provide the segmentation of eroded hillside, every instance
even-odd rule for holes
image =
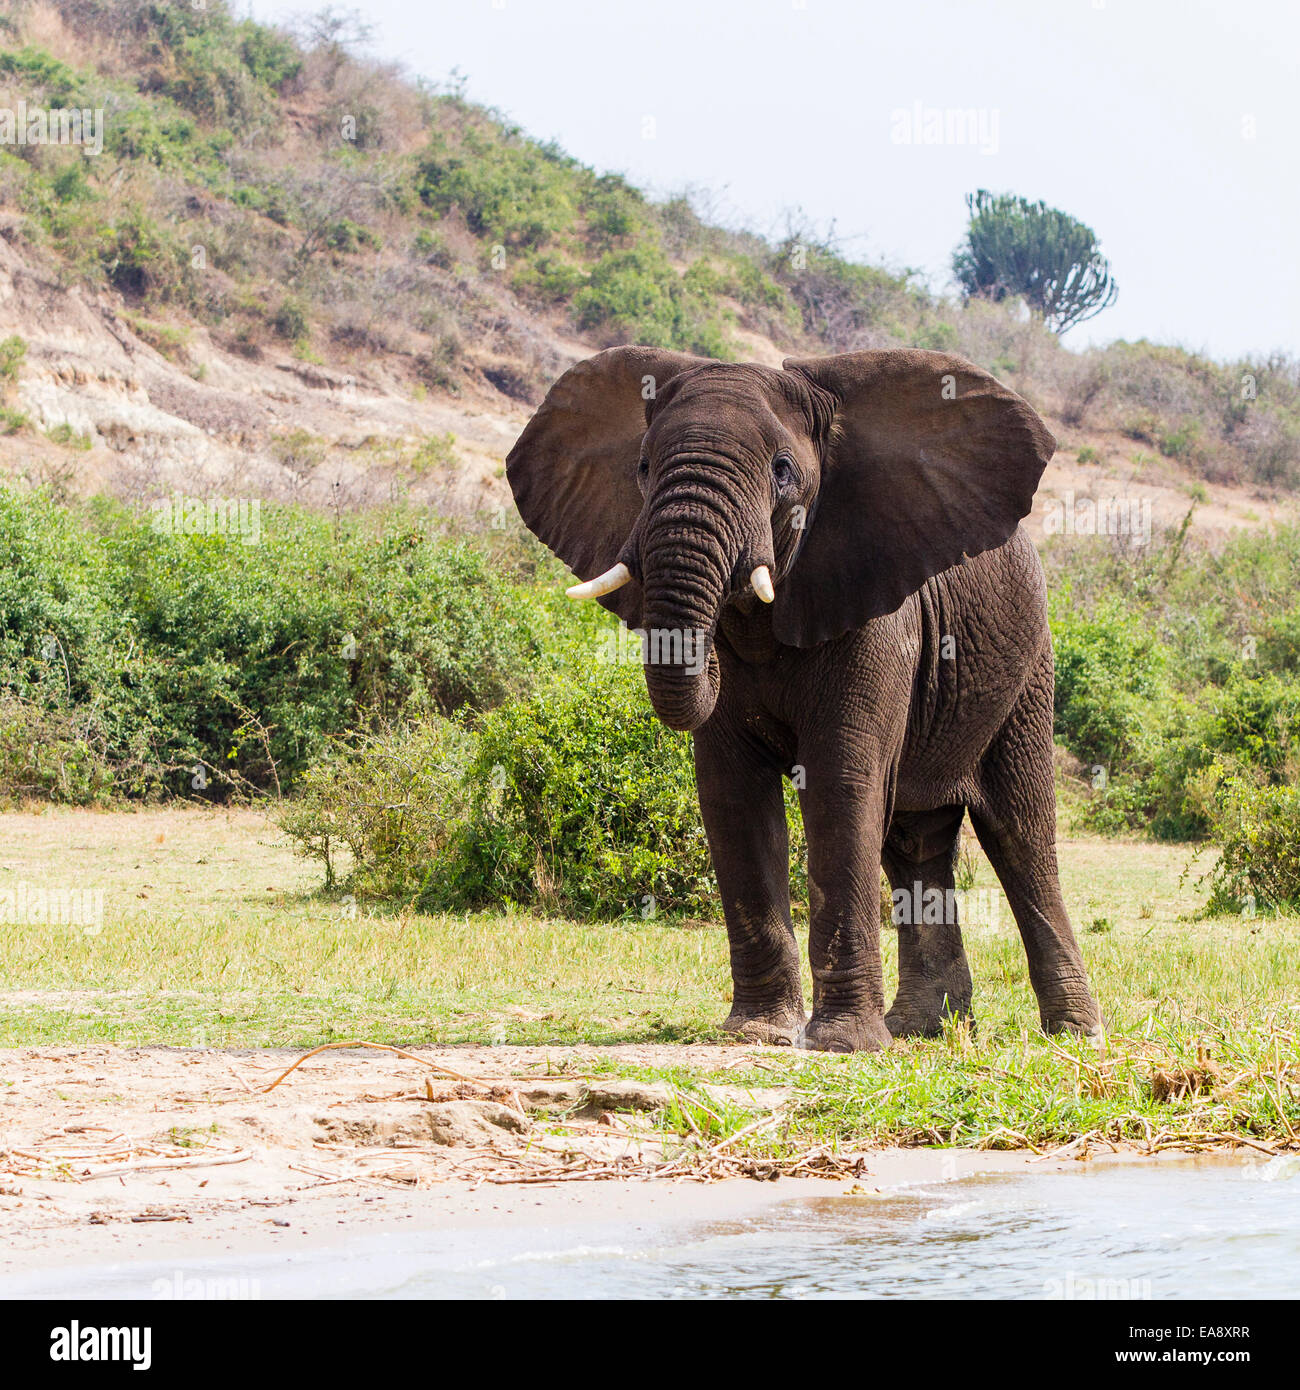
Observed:
[[[344,33],[322,21],[295,38],[235,17],[219,2],[197,10],[145,0],[19,0],[0,20],[0,102],[102,111],[102,152],[67,145],[0,146],[0,468],[60,492],[106,492],[141,502],[168,495],[263,495],[343,508],[405,497],[460,516],[507,506],[503,456],[548,383],[574,359],[615,342],[640,341],[719,357],[779,363],[783,356],[908,344],[960,352],[1014,385],[1046,415],[1061,443],[1040,500],[1085,527],[1090,499],[1160,527],[1185,519],[1208,534],[1290,513],[1300,466],[1300,371],[1284,357],[1224,365],[1144,342],[1075,354],[1015,307],[943,299],[903,272],[852,263],[798,224],[778,243],[706,224],[683,198],[654,203],[618,176],[595,173],[451,91],[436,91],[351,54]]]

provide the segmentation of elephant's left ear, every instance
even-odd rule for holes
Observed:
[[[784,362],[785,370],[805,377],[830,396],[835,407],[817,503],[791,573],[778,586],[772,624],[780,642],[810,647],[893,611],[931,576],[1006,541],[1031,509],[1033,495],[1056,442],[1031,405],[990,375],[958,356],[924,350],[882,350]]]

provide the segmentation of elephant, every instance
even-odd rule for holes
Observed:
[[[955,354],[913,349],[861,351],[766,365],[724,362],[653,347],[618,346],[578,362],[556,381],[507,456],[507,476],[523,523],[582,580],[569,594],[597,600],[641,634],[650,704],[666,726],[691,732],[697,791],[727,928],[734,996],[725,1028],[749,1040],[836,1052],[883,1049],[896,1037],[939,1035],[947,1016],[970,1017],[972,981],[952,892],[963,816],[967,815],[1015,913],[1044,1030],[1098,1036],[1102,1024],[1061,893],[1057,869],[1052,735],[1054,672],[1043,569],[1022,521],[1056,442],[1032,406],[992,376]],[[807,839],[812,1012],[806,1015],[791,909],[783,775],[796,780]],[[880,946],[882,865],[894,890],[944,890],[942,919],[899,926],[898,993],[886,1011]]]

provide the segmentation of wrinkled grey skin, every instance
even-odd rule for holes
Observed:
[[[946,1014],[969,1015],[973,984],[956,920],[899,926],[899,992],[886,1011],[879,944],[879,873],[882,863],[894,889],[952,890],[962,815],[968,814],[1015,912],[1044,1029],[1096,1033],[1101,1024],[1058,884],[1052,764],[1053,667],[1041,566],[1019,525],[1055,444],[1035,412],[1015,394],[959,357],[919,351],[871,352],[785,363],[785,370],[717,363],[652,349],[619,348],[579,364],[558,381],[510,454],[507,471],[524,521],[584,580],[625,562],[634,580],[600,600],[635,628],[699,633],[709,658],[645,665],[650,700],[665,724],[693,732],[698,793],[728,927],[735,996],[727,1027],[752,1039],[840,1051],[882,1048],[895,1036],[939,1033]],[[790,912],[782,775],[796,776],[809,847],[811,1019],[806,1018]],[[762,604],[749,582],[756,565],[769,566],[777,598]]]

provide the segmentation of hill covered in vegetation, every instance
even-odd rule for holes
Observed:
[[[0,273],[11,281],[0,332],[9,336],[6,457],[55,482],[86,473],[129,495],[244,471],[259,489],[324,501],[343,489],[360,501],[436,476],[444,487],[466,472],[483,495],[503,500],[496,467],[522,417],[567,362],[598,347],[630,340],[715,356],[777,362],[781,356],[905,344],[958,351],[1011,383],[1046,414],[1081,462],[1176,475],[1276,492],[1300,482],[1300,365],[1282,356],[1225,364],[1143,341],[1072,353],[1020,304],[944,298],[907,271],[855,262],[797,219],[779,241],[708,224],[684,196],[655,202],[618,174],[597,172],[450,88],[435,88],[355,54],[346,18],[324,11],[295,37],[236,17],[224,0],[198,8],[155,0],[17,0],[0,19],[0,104],[103,110],[102,154],[59,144],[0,145]],[[68,467],[67,450],[108,455]]]

